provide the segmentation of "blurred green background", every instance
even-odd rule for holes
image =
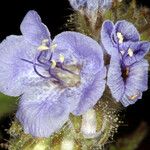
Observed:
[[[9,113],[13,113],[11,112],[15,111],[17,104],[17,98],[11,97],[6,96],[2,94],[0,94],[0,118],[1,118],[9,114]]]
[[[5,141],[6,139],[4,138],[7,138],[7,130],[9,127],[10,123],[9,123],[11,119],[12,121],[14,114],[14,113],[17,107],[17,102],[18,100],[17,99],[19,98],[9,97],[2,94],[0,94],[0,143],[6,142]]]

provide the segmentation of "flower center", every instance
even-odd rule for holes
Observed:
[[[56,48],[57,48],[57,44],[51,44],[51,46],[48,45],[48,41],[49,42],[47,39],[43,40],[41,45],[37,48],[38,52],[33,62],[25,59],[21,59],[24,61],[29,63],[33,65],[33,68],[36,74],[41,77],[45,79],[50,79],[53,83],[58,84],[64,86],[70,87],[77,86],[80,84],[80,74],[81,66],[77,64],[70,65],[66,65],[65,62],[65,58],[63,54],[59,54],[59,60],[57,61],[53,59],[53,55]]]

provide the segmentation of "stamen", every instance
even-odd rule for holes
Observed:
[[[133,51],[130,47],[128,50],[128,54],[131,58],[133,55]]]
[[[33,66],[33,67],[36,74],[45,79],[50,79],[52,77],[47,77],[38,72],[36,68],[36,65]]]
[[[53,56],[53,52],[52,52],[49,59],[49,61],[50,63]]]
[[[133,96],[129,97],[130,100],[134,100],[138,98],[139,94],[135,94],[137,95],[131,95]]]
[[[40,59],[42,55],[43,51],[41,51],[37,58],[37,60],[39,63],[46,64],[44,63],[40,60]]]
[[[68,72],[72,74],[76,74],[71,71],[63,67],[62,63],[58,62],[57,61],[56,67],[57,67],[63,70],[64,71]]]
[[[41,57],[43,53],[43,52],[47,52],[45,51],[41,51],[38,56],[37,59],[38,62],[44,65],[47,65],[47,63],[41,61]],[[47,61],[47,60],[46,59],[46,61]]]
[[[119,44],[122,44],[124,39],[124,38],[121,32],[117,32],[117,36],[119,40]]]
[[[34,61],[27,60],[25,59],[20,59],[22,60],[29,63],[33,65],[33,68],[36,74],[41,77],[45,79],[55,79],[51,82],[56,82],[60,84],[69,86],[73,86],[77,84],[76,80],[78,81],[79,79],[77,77],[79,76],[75,74],[77,73],[72,72],[72,70],[64,68],[64,63],[65,57],[61,54],[59,55],[59,59],[57,63],[53,58],[53,53],[57,46],[57,44],[52,44],[51,47],[48,47],[46,43],[50,41],[48,39],[44,39],[42,42],[42,43],[38,48],[39,51],[41,51],[36,54]],[[74,82],[71,80],[75,77],[76,79],[75,82]],[[54,68],[55,68],[54,72],[52,72]],[[60,76],[57,75],[60,73]],[[45,72],[47,73],[45,76]],[[71,74],[68,74],[69,72]],[[50,50],[52,51],[47,51]],[[37,68],[40,67],[42,68]],[[69,77],[69,82],[68,80]],[[68,73],[66,73],[67,71]],[[63,77],[63,81],[62,79]]]
[[[54,68],[55,68],[57,63],[56,62],[55,60],[51,60],[51,67]]]
[[[42,75],[37,69],[37,66],[44,68],[46,66],[38,64],[34,62],[24,59],[20,59],[22,60],[29,63],[33,64],[33,67],[36,74],[45,79],[49,79],[53,78],[59,82],[62,83],[62,81],[56,77],[54,77],[56,76],[51,73],[51,69],[49,66],[48,72],[50,76],[49,77],[47,76]]]
[[[45,51],[49,49],[49,47],[45,45],[41,45],[36,49],[40,51]]]
[[[43,65],[35,63],[31,61],[24,59],[21,58],[21,60],[22,60],[31,64],[36,64],[34,65],[41,67],[45,67]]]
[[[52,78],[53,78],[59,82],[59,83],[63,84],[63,81],[58,78],[53,74],[52,75],[51,68],[50,66],[48,71],[51,77]]]
[[[63,55],[61,53],[59,59],[61,63],[63,63],[65,59]]]
[[[36,49],[40,51],[45,51],[49,49],[49,46],[48,48],[47,44],[49,41],[49,39],[45,39],[41,42],[43,43]]]

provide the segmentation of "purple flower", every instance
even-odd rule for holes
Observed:
[[[101,37],[102,43],[107,53],[111,56],[110,63],[108,70],[107,83],[113,96],[117,102],[119,101],[125,106],[127,106],[131,104],[134,104],[137,100],[142,98],[142,93],[147,90],[148,86],[148,63],[144,58],[144,57],[148,52],[150,48],[150,42],[143,41],[145,42],[139,41],[140,37],[138,32],[134,26],[130,23],[124,20],[122,21],[118,21],[115,25],[110,21],[105,21],[102,27],[101,33]]]
[[[105,82],[106,70],[104,66],[102,49],[97,42],[86,36],[75,32],[64,32],[58,35],[52,41],[49,32],[46,26],[42,23],[40,18],[35,11],[29,11],[21,24],[21,31],[23,35],[19,36],[8,36],[0,45],[1,56],[0,63],[1,70],[0,71],[0,91],[7,95],[14,96],[18,96],[22,95],[21,98],[16,116],[22,124],[25,132],[38,137],[48,137],[59,130],[69,118],[69,114],[80,115],[82,114],[94,106],[102,95],[105,87]]]
[[[101,40],[104,47],[108,54],[113,55],[115,55],[117,50],[122,54],[126,53],[119,47],[125,42],[136,42],[140,40],[140,36],[137,30],[134,26],[134,25],[129,22],[125,21],[126,20],[120,21],[116,21],[118,22],[114,25],[112,21],[107,20],[103,23],[101,33]]]
[[[70,3],[73,8],[78,11],[85,9],[87,13],[88,12],[89,13],[95,11],[101,10],[105,10],[110,8],[112,4],[112,0],[69,0]]]

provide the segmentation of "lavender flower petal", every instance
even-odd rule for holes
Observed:
[[[122,21],[118,21],[115,25],[110,21],[108,20],[103,23],[101,33],[101,40],[104,47],[106,51],[109,55],[116,55],[117,52],[124,53],[124,50],[123,52],[121,48],[120,50],[120,45],[127,42],[137,42],[141,39],[140,38],[139,34],[137,30],[132,23],[128,22],[124,20]]]
[[[107,84],[110,90],[112,95],[118,103],[120,101],[124,93],[125,87],[124,82],[122,76],[122,72],[120,64],[120,59],[116,57],[114,59],[112,56],[108,70],[107,80]]]
[[[79,103],[77,107],[73,112],[74,115],[80,115],[86,112],[96,104],[99,99],[100,101],[101,96],[102,96],[105,89],[105,83],[104,79],[106,76],[106,69],[105,67],[102,71],[97,73],[96,72],[95,77],[92,82],[90,80],[89,83],[88,82],[86,86],[82,91],[82,95],[81,95]]]
[[[29,11],[24,18],[21,24],[20,28],[23,35],[26,39],[26,40],[30,42],[30,44],[32,44],[36,46],[39,46],[41,44],[42,40],[46,39],[50,40],[50,34],[46,26],[41,22],[41,18],[40,17],[37,13],[38,12],[33,11]]]
[[[25,84],[29,78],[31,81],[31,74],[33,78],[34,76],[35,78],[35,74],[32,74],[32,65],[29,64],[21,60],[21,58],[25,58],[28,59],[33,60],[36,50],[36,48],[25,41],[24,37],[20,36],[8,36],[0,45],[0,50],[1,54],[0,65],[1,70],[0,73],[0,91],[5,94],[12,96],[18,96],[22,94],[25,89],[26,85]]]
[[[101,33],[102,43],[108,54],[111,55],[110,64],[108,70],[107,84],[113,96],[117,102],[120,101],[125,107],[136,102],[138,99],[142,98],[142,93],[147,89],[148,69],[148,63],[143,59],[144,57],[148,52],[150,48],[150,43],[148,42],[142,42],[138,40],[140,40],[140,36],[137,30],[134,25],[124,20],[120,21],[118,21],[115,25],[110,21],[105,21],[102,27]]]
[[[126,79],[123,78],[122,73],[122,68],[121,66],[120,59],[113,59],[112,57],[110,64],[108,72],[108,78],[107,83],[111,91],[112,95],[115,99],[117,101],[119,101],[126,107],[131,104],[134,104],[139,98],[140,100],[142,96],[142,92],[147,90],[148,86],[148,64],[146,60],[142,59],[142,60],[131,65],[130,65],[128,69],[129,69],[128,76],[127,74]]]
[[[113,30],[114,26],[113,22],[112,22],[108,20],[104,22],[102,26],[101,33],[101,40],[105,50],[106,50],[107,53],[111,55],[111,53],[116,53],[117,50],[113,44],[111,35]]]
[[[114,29],[112,33],[112,35],[116,44],[119,44],[118,41],[117,33],[121,33],[123,37],[123,42],[125,42],[130,41],[135,42],[140,40],[140,36],[135,26],[131,23],[125,20],[121,20],[123,21],[119,21],[115,24]]]
[[[103,52],[101,47],[96,41],[89,37],[77,32],[73,32],[67,31],[68,32],[63,32],[55,37],[52,43],[53,45],[53,43],[57,44],[57,47],[54,54],[54,57],[57,61],[57,56],[59,56],[59,54],[63,53],[64,56],[67,63],[71,62],[69,63],[75,62],[75,59],[79,64],[83,61],[82,65],[84,65],[83,69],[85,68],[89,73],[89,69],[92,69],[92,71],[90,74],[94,73],[94,74],[102,70],[100,69],[103,68],[104,64],[103,57]],[[56,58],[55,56],[56,54]]]
[[[101,97],[103,93],[105,85],[106,70],[105,69],[103,59],[103,54],[102,49],[98,43],[92,39],[86,36],[79,33],[73,32],[64,32],[55,37],[56,38],[52,41],[57,44],[57,48],[53,58],[55,58],[55,54],[57,55],[57,53],[61,53],[65,56],[65,60],[68,64],[73,62],[77,62],[77,64],[81,65],[81,73],[80,71],[81,83],[80,85],[74,92],[75,96],[77,92],[78,94],[78,98],[80,101],[77,108],[74,112],[74,114],[78,115],[82,114],[90,108],[94,106],[96,103]],[[84,107],[80,107],[83,106],[84,104]]]
[[[142,98],[142,93],[148,89],[148,66],[149,66],[148,62],[144,59],[142,59],[142,60],[132,65],[130,68],[129,76],[126,81],[125,90],[124,94],[121,100],[121,102],[126,108],[129,105],[134,104],[137,100]]]
[[[30,134],[31,134],[36,137],[48,137],[59,130],[64,124],[68,120],[69,114],[69,106],[67,102],[62,95],[63,92],[64,91],[50,84],[46,86],[44,83],[44,85],[33,87],[28,89],[24,95],[22,96],[16,116],[22,124],[24,129],[25,133]]]

